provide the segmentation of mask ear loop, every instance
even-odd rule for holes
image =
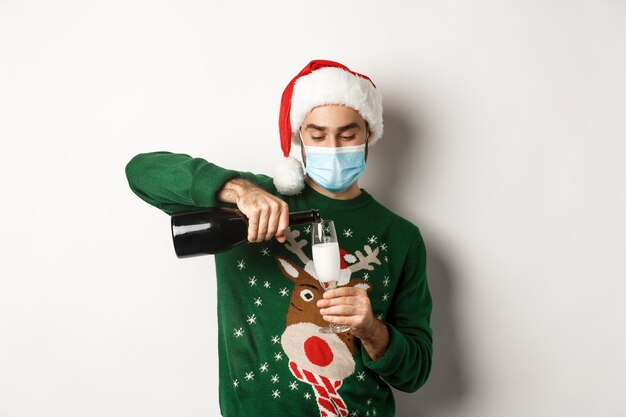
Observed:
[[[369,126],[367,122],[366,123],[366,128],[365,145],[365,162],[367,161],[368,151],[368,142],[369,134],[368,136],[369,130]]]
[[[298,129],[300,139],[301,143],[300,142],[302,156],[303,156],[303,161],[304,167],[306,170],[306,158],[304,157],[305,151],[305,147],[301,133],[301,125]]]

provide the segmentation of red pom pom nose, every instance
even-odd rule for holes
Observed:
[[[333,360],[334,356],[330,347],[327,342],[320,338],[316,336],[310,336],[304,343],[304,350],[306,355],[310,362],[315,365],[323,367],[329,365]]]

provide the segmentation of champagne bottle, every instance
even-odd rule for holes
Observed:
[[[174,246],[177,257],[182,258],[207,254],[213,254],[225,251],[248,241],[248,219],[241,211],[235,208],[221,207],[213,207],[198,211],[171,215],[171,229]],[[320,214],[318,209],[307,211],[289,213],[289,225],[297,225],[320,221]]]

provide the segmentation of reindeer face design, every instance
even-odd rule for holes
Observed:
[[[295,286],[292,292],[286,320],[286,328],[281,338],[281,344],[290,361],[294,362],[300,367],[314,373],[336,380],[343,380],[354,372],[355,364],[353,359],[354,351],[354,343],[353,336],[348,332],[337,334],[324,334],[319,332],[319,327],[325,327],[329,324],[322,317],[316,304],[322,297],[324,291],[318,280],[301,267],[286,259],[275,256],[281,271],[287,278],[294,282]],[[371,285],[362,279],[353,279],[345,286],[356,286],[369,290]]]
[[[355,369],[353,336],[349,332],[337,334],[327,334],[319,332],[320,327],[325,327],[329,324],[323,319],[316,304],[323,296],[324,290],[317,279],[313,263],[302,250],[308,243],[308,239],[298,239],[300,231],[296,229],[289,229],[286,235],[285,248],[296,255],[303,264],[304,268],[286,259],[274,256],[283,275],[295,284],[291,297],[286,320],[286,328],[281,338],[281,344],[289,359],[289,369],[297,379],[312,386],[320,413],[320,417],[348,417],[348,408],[338,392],[345,378],[353,374]],[[351,278],[352,273],[365,269],[370,271],[374,269],[373,264],[381,264],[378,255],[380,248],[373,248],[365,244],[364,253],[358,250],[353,255],[340,252],[343,259],[349,262],[350,266],[341,270],[338,282],[339,286],[349,286],[360,287],[369,291],[372,287],[366,280]]]

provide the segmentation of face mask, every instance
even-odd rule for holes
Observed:
[[[365,154],[365,144],[356,146],[336,147],[308,146],[304,145],[306,156],[306,166],[305,171],[312,180],[325,189],[336,194],[346,189],[356,181],[366,169],[364,154]]]

